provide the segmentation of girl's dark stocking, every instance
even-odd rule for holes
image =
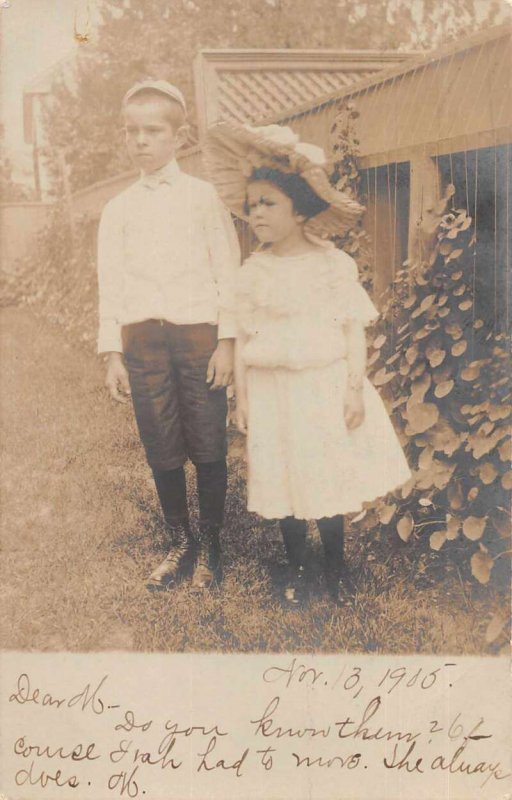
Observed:
[[[322,542],[324,551],[326,584],[329,592],[335,601],[342,601],[353,594],[355,590],[346,565],[344,554],[344,522],[342,514],[329,518],[322,518],[316,521]]]
[[[304,602],[306,591],[306,567],[307,547],[306,543],[307,529],[307,524],[305,520],[299,520],[293,517],[288,517],[280,520],[280,527],[289,564],[289,573],[284,592],[284,600],[292,606],[296,606]]]
[[[290,565],[294,567],[300,567],[305,565],[306,555],[306,547],[307,525],[306,520],[299,520],[293,517],[286,517],[279,522],[285,548]]]
[[[325,517],[317,520],[317,524],[322,542],[323,546],[326,565],[340,570],[344,563],[344,521],[343,516],[338,515],[333,517]]]

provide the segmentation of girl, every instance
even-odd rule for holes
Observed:
[[[365,377],[366,349],[364,328],[378,313],[359,283],[356,264],[351,257],[317,236],[338,233],[352,224],[362,210],[355,202],[329,185],[321,148],[299,143],[292,130],[275,126],[252,128],[221,123],[212,130],[209,151],[210,163],[219,191],[234,212],[240,214],[240,202],[261,247],[246,260],[240,272],[236,301],[239,331],[236,344],[235,371],[238,428],[247,435],[248,463],[248,508],[266,518],[278,518],[290,567],[284,597],[291,605],[303,601],[307,562],[306,539],[308,518],[316,520],[323,544],[328,588],[335,601],[343,601],[353,590],[344,559],[343,514],[359,511],[363,502],[370,501],[409,480],[410,471],[380,396]]]

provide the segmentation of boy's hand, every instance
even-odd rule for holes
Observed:
[[[232,382],[233,376],[234,348],[234,339],[221,339],[218,343],[217,347],[210,359],[207,371],[206,382],[210,384],[210,389],[214,390],[226,387]]]
[[[115,400],[122,403],[128,403],[131,394],[128,377],[128,373],[124,364],[121,353],[113,352],[108,354],[107,369],[105,381],[105,385],[109,392],[111,397]]]
[[[362,388],[348,388],[345,399],[344,414],[345,422],[348,430],[353,430],[360,426],[364,420],[365,416],[365,412],[363,400],[363,393]]]

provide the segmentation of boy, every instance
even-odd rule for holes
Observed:
[[[103,210],[98,237],[99,325],[98,352],[107,354],[106,385],[113,399],[126,403],[131,395],[140,436],[151,468],[170,539],[168,555],[150,576],[147,587],[155,591],[175,582],[186,563],[196,556],[191,585],[197,589],[208,589],[216,578],[220,554],[219,534],[222,525],[227,478],[226,465],[226,387],[232,379],[234,326],[233,311],[233,280],[240,256],[237,237],[230,217],[211,184],[181,172],[175,159],[176,150],[187,140],[186,105],[180,90],[165,81],[145,81],[130,88],[123,100],[127,150],[141,171],[141,179],[110,201]],[[184,464],[188,456],[196,466],[200,515],[198,537],[193,536],[189,525]]]

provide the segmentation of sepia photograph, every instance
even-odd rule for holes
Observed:
[[[336,800],[496,800],[510,787],[509,710],[511,419],[510,307],[511,67],[512,4],[499,0],[0,0],[1,505],[0,800],[139,798],[149,800]]]
[[[2,646],[27,651],[260,652],[335,652],[497,655],[507,646],[510,562],[510,360],[508,346],[510,293],[510,8],[505,2],[320,0],[316,3],[107,0],[13,0],[2,4],[2,399]]]

